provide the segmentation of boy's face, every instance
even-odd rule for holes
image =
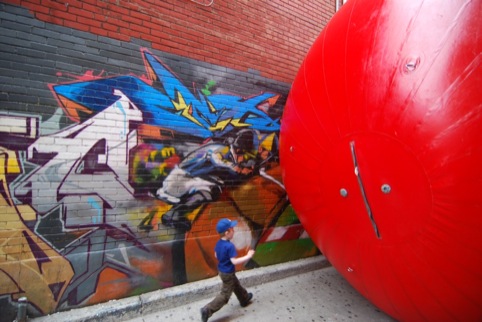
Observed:
[[[226,238],[229,240],[233,238],[234,234],[234,228],[229,228],[225,233]]]

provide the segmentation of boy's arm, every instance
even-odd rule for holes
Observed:
[[[245,256],[236,258],[235,257],[231,258],[231,261],[233,265],[237,265],[246,262],[254,256],[255,252],[254,250],[249,250],[247,254]]]

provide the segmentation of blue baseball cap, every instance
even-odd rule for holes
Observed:
[[[237,225],[237,221],[236,220],[232,221],[228,219],[224,218],[220,220],[219,220],[216,226],[216,228],[217,232],[221,234],[225,232],[230,228],[234,227]]]

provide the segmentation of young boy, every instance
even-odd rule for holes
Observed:
[[[222,308],[228,301],[233,292],[234,292],[242,307],[248,306],[253,296],[253,293],[248,293],[244,287],[240,283],[235,274],[235,265],[246,262],[253,257],[255,251],[250,249],[245,256],[237,258],[237,252],[235,247],[230,241],[234,235],[234,228],[238,222],[223,218],[217,224],[216,229],[221,237],[215,247],[215,256],[218,261],[218,269],[219,275],[223,283],[221,292],[209,303],[201,309],[202,322],[206,322],[212,314]]]

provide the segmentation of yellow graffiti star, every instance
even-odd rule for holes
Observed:
[[[172,99],[172,103],[177,111],[181,111],[181,115],[188,119],[194,123],[200,126],[202,126],[202,125],[192,114],[192,106],[191,104],[187,104],[182,95],[180,92],[177,92],[177,102],[173,100]]]

